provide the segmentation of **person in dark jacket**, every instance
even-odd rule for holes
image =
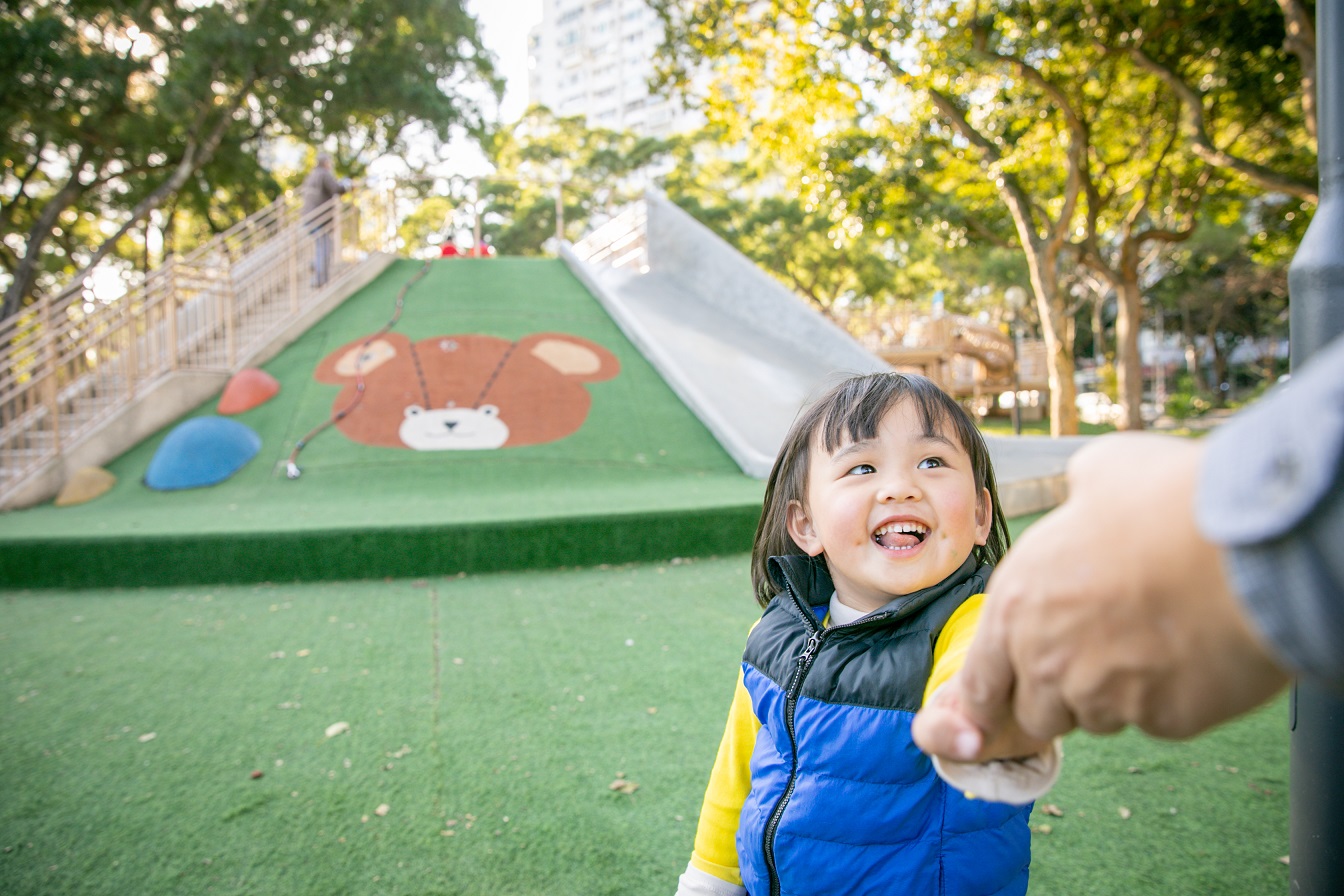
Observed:
[[[701,811],[691,861],[679,881],[678,896],[918,894],[1021,894],[1026,892],[1030,858],[1029,803],[1051,787],[1059,768],[1059,744],[1005,732],[1000,748],[1018,758],[982,765],[934,764],[912,744],[910,726],[915,713],[956,669],[975,629],[987,579],[1009,542],[985,442],[967,413],[930,380],[893,373],[854,377],[842,383],[801,414],[786,439],[769,478],[752,556],[753,587],[765,612],[748,637],[737,687]]]

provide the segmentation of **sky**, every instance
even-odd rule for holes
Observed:
[[[498,70],[508,81],[505,97],[501,105],[501,121],[515,121],[527,107],[527,35],[529,30],[541,20],[543,0],[467,0],[466,8],[477,20],[483,44],[496,56]]]

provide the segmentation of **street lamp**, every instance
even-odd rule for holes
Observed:
[[[1012,370],[1013,388],[1011,409],[1013,432],[1016,437],[1021,435],[1021,418],[1019,402],[1020,384],[1019,357],[1020,327],[1020,314],[1025,305],[1027,294],[1023,288],[1015,284],[1005,289],[1004,296],[1007,307],[1007,317],[1010,325],[1012,346]]]

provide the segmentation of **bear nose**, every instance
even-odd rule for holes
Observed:
[[[442,423],[450,432],[455,428],[459,421],[451,420],[446,420]]]

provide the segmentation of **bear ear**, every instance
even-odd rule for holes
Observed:
[[[365,336],[346,344],[325,356],[314,371],[314,378],[320,382],[339,384],[357,379],[361,375],[365,375],[395,359],[399,354],[405,354],[410,342],[401,334],[392,333],[374,338]]]
[[[567,334],[544,333],[528,337],[522,341],[531,355],[551,367],[563,376],[571,377],[584,381],[598,381],[610,379],[618,373],[620,368],[619,362],[611,352],[596,343]]]
[[[406,407],[404,411],[404,418],[410,418],[418,416],[423,413],[423,409],[419,406],[413,404]]]

